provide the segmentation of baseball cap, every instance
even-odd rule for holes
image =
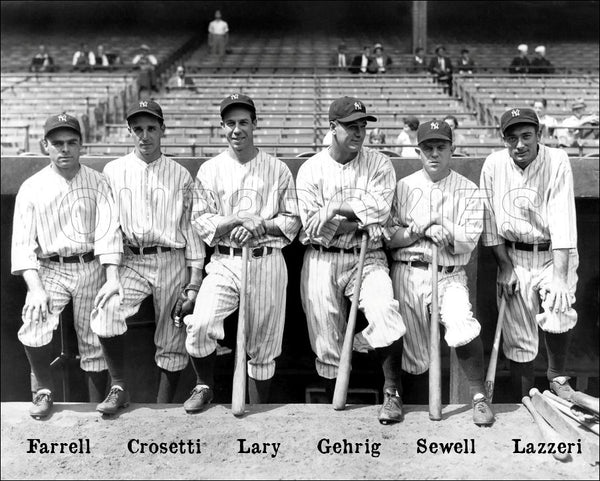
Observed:
[[[254,113],[256,113],[255,105],[253,101],[249,96],[239,93],[231,94],[224,99],[223,100],[220,105],[220,113],[222,117],[224,112],[224,111],[230,107],[236,105],[243,105],[249,108]]]
[[[417,133],[417,142],[419,144],[427,140],[438,139],[453,142],[453,135],[451,127],[446,122],[433,119],[433,120],[421,123],[418,128]]]
[[[351,122],[360,119],[365,119],[368,121],[377,121],[377,118],[366,113],[366,108],[362,101],[356,98],[346,96],[333,100],[329,108],[329,121]]]
[[[507,128],[515,124],[523,123],[527,123],[532,124],[539,128],[539,121],[537,116],[534,110],[530,108],[514,108],[505,112],[501,117],[500,121],[501,131],[503,135],[507,129]]]
[[[67,128],[71,129],[75,131],[81,136],[81,128],[78,119],[68,114],[64,113],[50,116],[46,121],[44,125],[44,136],[46,136],[52,131],[61,128]]]
[[[383,49],[383,47],[381,43],[376,43],[373,48],[374,50],[379,48],[380,49],[384,50]]]
[[[571,109],[584,108],[586,107],[586,104],[583,98],[577,98],[571,105]]]
[[[141,100],[131,105],[127,112],[127,121],[131,117],[137,114],[144,113],[151,115],[163,120],[163,113],[161,108],[159,104],[152,100]]]

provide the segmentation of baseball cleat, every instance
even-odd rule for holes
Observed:
[[[559,376],[550,381],[549,383],[551,391],[561,398],[565,400],[570,401],[574,391],[571,387],[568,381],[570,378],[566,376]]]
[[[47,389],[40,389],[35,395],[33,400],[33,404],[30,408],[29,412],[32,417],[36,419],[40,419],[49,416],[51,412],[53,406],[53,402],[52,395],[51,391]]]
[[[473,406],[473,421],[476,425],[481,426],[490,425],[494,423],[495,418],[493,413],[485,397],[481,394],[475,396],[472,402]]]
[[[378,419],[381,424],[390,424],[402,421],[403,417],[403,407],[401,397],[396,393],[391,393],[386,391],[384,394],[384,401],[379,411]]]
[[[129,406],[130,399],[128,392],[119,386],[112,386],[109,393],[103,402],[97,406],[96,410],[103,414],[107,414],[109,415],[117,413],[119,409]]]
[[[183,406],[187,413],[194,413],[200,411],[213,400],[213,392],[211,388],[205,385],[198,385],[193,388],[191,395],[185,402]]]

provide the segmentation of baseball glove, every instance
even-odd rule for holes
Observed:
[[[181,292],[172,310],[171,315],[174,325],[178,328],[182,326],[184,317],[192,313],[195,305],[195,298],[193,300],[188,297],[188,291],[193,291],[198,292],[200,286],[195,284],[188,284]]]

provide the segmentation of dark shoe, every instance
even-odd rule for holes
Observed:
[[[379,411],[378,419],[381,424],[389,424],[402,421],[403,417],[403,407],[401,398],[395,393],[386,392],[384,394],[384,401]]]
[[[473,408],[473,422],[477,425],[490,425],[494,423],[495,418],[493,413],[485,397],[482,396],[472,400]]]
[[[36,393],[33,400],[33,405],[31,406],[29,411],[31,416],[37,419],[49,416],[51,412],[53,404],[52,393],[46,389],[42,389]]]
[[[565,400],[570,401],[572,395],[575,391],[571,387],[568,381],[570,378],[566,376],[560,376],[555,378],[549,383],[551,391],[552,391],[559,397]]]
[[[185,402],[183,406],[187,413],[194,413],[200,411],[213,400],[213,392],[211,388],[207,386],[201,386],[197,385],[192,391],[190,396]]]
[[[124,408],[128,406],[130,400],[128,392],[119,386],[112,386],[109,393],[103,402],[97,406],[96,410],[104,414],[115,414],[119,409]]]

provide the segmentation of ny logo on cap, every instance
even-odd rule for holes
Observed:
[[[239,98],[239,94],[233,94],[229,97],[233,100],[237,100]]]
[[[362,110],[363,108],[362,104],[359,102],[355,102],[354,105],[355,110]]]
[[[147,108],[148,106],[148,102],[146,101],[140,101],[139,104],[140,107]]]
[[[430,125],[431,129],[439,129],[439,123],[437,122],[432,122]]]
[[[67,116],[63,114],[62,115],[58,115],[58,119],[59,121],[66,122],[67,120]]]
[[[512,117],[518,117],[520,114],[520,110],[518,109],[513,109],[511,112]]]

